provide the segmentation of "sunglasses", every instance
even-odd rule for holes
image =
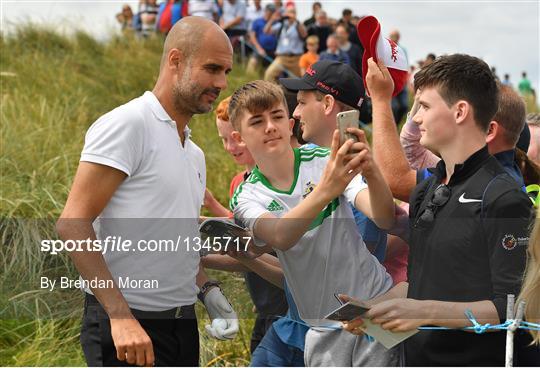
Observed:
[[[448,186],[444,184],[440,184],[435,190],[425,209],[422,213],[417,219],[414,226],[416,228],[426,228],[432,224],[435,220],[435,216],[439,208],[445,205],[448,201],[451,195],[451,190]]]

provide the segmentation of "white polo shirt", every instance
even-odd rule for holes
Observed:
[[[184,146],[182,146],[175,123],[168,115],[152,92],[147,91],[143,95],[115,109],[99,118],[88,130],[80,160],[109,166],[124,172],[127,176],[94,223],[97,238],[103,241],[108,237],[116,236],[117,243],[132,240],[130,251],[123,250],[108,251],[103,255],[111,272],[131,308],[150,311],[160,311],[183,305],[193,304],[196,300],[197,288],[195,282],[199,264],[199,254],[191,249],[192,241],[198,237],[198,219],[203,201],[206,182],[205,160],[203,152],[190,138],[190,131],[186,126]],[[162,251],[150,251],[154,248],[149,241],[162,241]],[[132,280],[141,280],[140,286],[134,287]],[[145,280],[153,283],[150,288],[146,288]],[[131,283],[125,287],[119,285],[127,280]],[[170,243],[165,247],[167,239]]]

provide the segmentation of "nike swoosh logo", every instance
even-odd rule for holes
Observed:
[[[461,203],[469,203],[478,202],[482,202],[482,200],[480,199],[471,199],[465,198],[465,193],[464,193],[459,197],[458,201]]]

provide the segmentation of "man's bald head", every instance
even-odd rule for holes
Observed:
[[[229,42],[228,38],[224,31],[214,22],[203,17],[193,16],[183,18],[172,27],[165,40],[161,61],[160,68],[163,68],[171,49],[176,49],[180,50],[184,59],[188,61],[198,52],[206,39],[210,39],[215,37],[219,38],[223,38],[224,42]]]

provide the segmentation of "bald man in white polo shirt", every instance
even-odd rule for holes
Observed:
[[[87,362],[90,366],[145,365],[195,366],[199,364],[199,342],[194,306],[198,293],[214,323],[206,328],[212,336],[221,339],[232,339],[239,328],[234,311],[215,283],[210,281],[199,267],[199,254],[192,248],[198,237],[198,218],[203,201],[206,182],[204,153],[191,141],[188,123],[193,115],[209,112],[220,91],[227,87],[226,77],[232,67],[232,48],[227,36],[215,23],[200,17],[185,17],[172,28],[165,41],[159,76],[154,89],[100,117],[88,130],[78,169],[62,215],[57,224],[58,233],[63,240],[109,240],[106,251],[92,251],[70,252],[70,256],[85,282],[85,308],[81,333],[81,342]],[[156,249],[155,241],[172,240],[164,249]]]

